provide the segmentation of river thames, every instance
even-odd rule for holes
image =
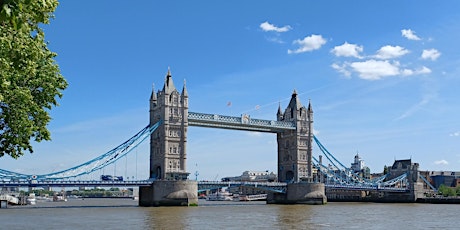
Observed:
[[[39,202],[35,205],[21,206],[9,206],[5,209],[0,209],[0,229],[148,229],[458,229],[460,206],[451,204],[411,204],[355,203],[338,203],[332,202],[325,205],[268,205],[263,202],[240,202],[232,201],[224,202],[200,200],[198,207],[137,207],[137,201],[126,199],[71,199],[66,202]]]

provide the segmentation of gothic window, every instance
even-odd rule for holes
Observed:
[[[173,101],[174,99],[174,104],[177,105],[178,103],[178,97],[176,96],[175,95]]]
[[[172,153],[172,147],[169,148],[169,153]]]

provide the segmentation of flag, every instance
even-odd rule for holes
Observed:
[[[227,101],[227,105],[229,108],[232,104],[232,102],[230,100],[228,103]]]

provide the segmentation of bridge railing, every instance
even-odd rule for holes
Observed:
[[[210,127],[216,127],[232,129],[240,129],[257,131],[266,132],[276,132],[284,130],[296,130],[296,125],[292,122],[257,119],[251,118],[248,114],[244,114],[240,117],[228,116],[224,115],[188,112],[189,125],[201,126]]]

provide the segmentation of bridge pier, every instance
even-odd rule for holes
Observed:
[[[324,183],[300,182],[288,184],[286,189],[286,193],[272,193],[268,194],[267,200],[267,204],[317,204],[321,205],[327,203],[327,199],[325,193],[325,187]]]
[[[195,181],[184,180],[180,181],[166,180],[155,180],[152,185],[148,186],[140,186],[139,191],[139,206],[145,206],[143,207],[154,206],[193,206],[198,204],[198,183]]]

